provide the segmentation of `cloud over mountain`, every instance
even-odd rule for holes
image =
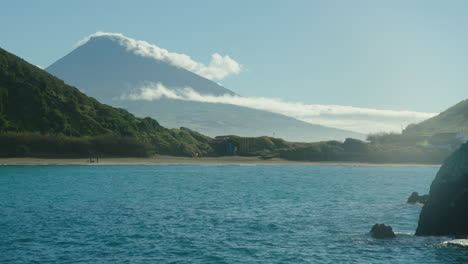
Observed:
[[[418,122],[436,115],[435,113],[429,113],[406,111],[383,110],[336,105],[322,105],[286,102],[282,100],[262,97],[261,98],[245,97],[234,95],[213,96],[209,95],[202,95],[188,87],[177,89],[170,89],[159,83],[150,83],[145,86],[139,88],[128,94],[122,95],[120,99],[127,100],[144,100],[151,101],[166,98],[178,100],[211,103],[228,104],[263,110],[290,116],[303,121],[344,129],[365,133],[370,133],[387,131],[399,131],[408,124]]]
[[[96,32],[79,41],[76,46],[80,46],[84,44],[94,37],[100,37],[105,36],[115,41],[130,51],[137,55],[166,62],[174,66],[186,69],[210,80],[221,80],[230,75],[235,74],[239,74],[241,70],[241,65],[233,59],[227,55],[223,56],[218,53],[214,53],[208,65],[195,61],[189,55],[172,52],[149,43],[145,41],[137,40],[127,37],[120,33]]]

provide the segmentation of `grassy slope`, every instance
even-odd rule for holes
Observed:
[[[205,155],[212,153],[212,149],[208,144],[209,138],[187,129],[176,129],[170,130],[160,126],[156,120],[149,118],[137,118],[125,110],[111,107],[100,103],[96,100],[83,94],[77,89],[66,84],[61,80],[15,56],[0,48],[0,130],[3,134],[8,133],[8,139],[11,143],[14,136],[21,136],[22,140],[33,137],[31,133],[39,134],[43,137],[48,136],[50,140],[57,137],[67,141],[76,138],[94,138],[99,137],[103,140],[112,141],[112,139],[132,138],[144,145],[146,154],[158,153],[189,156],[194,154]],[[118,153],[125,154],[124,148]],[[3,144],[3,150],[7,145]],[[25,144],[30,144],[26,140]]]
[[[468,133],[468,99],[463,101],[462,101],[436,116],[417,124],[408,126],[403,133],[414,134],[420,134],[424,135],[429,136],[439,133],[452,132],[463,132]]]

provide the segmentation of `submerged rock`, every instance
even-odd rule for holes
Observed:
[[[468,236],[468,143],[467,142],[451,155],[447,158],[431,185],[428,201],[424,205],[421,212],[417,229],[415,235],[455,236],[459,237]]]
[[[427,201],[429,197],[429,195],[419,195],[418,192],[413,192],[410,196],[407,201],[407,203],[414,204],[418,203],[425,204]]]
[[[371,235],[375,238],[381,239],[388,238],[395,238],[396,236],[392,229],[392,227],[384,224],[375,224],[370,231]]]

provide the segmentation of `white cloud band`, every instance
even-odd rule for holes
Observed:
[[[223,80],[227,75],[239,74],[241,70],[241,65],[229,56],[223,56],[217,53],[213,53],[210,63],[206,65],[200,62],[194,61],[190,56],[169,51],[147,42],[126,37],[120,33],[95,32],[77,43],[76,46],[80,46],[88,42],[91,38],[98,37],[107,37],[115,41],[126,48],[128,50],[140,56],[166,62],[177,67],[183,68],[211,80]]]
[[[146,100],[151,101],[165,98],[188,101],[228,104],[268,111],[285,115],[307,122],[365,133],[400,131],[408,124],[418,122],[436,115],[435,113],[427,113],[407,111],[381,110],[348,106],[332,105],[317,105],[286,102],[282,100],[269,98],[261,98],[243,97],[235,95],[226,95],[220,96],[202,95],[190,88],[174,89],[169,89],[159,83],[151,83],[142,87],[129,94],[122,95],[120,99],[127,100]]]

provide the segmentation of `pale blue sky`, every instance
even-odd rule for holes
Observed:
[[[38,1],[4,0],[1,5],[0,26],[0,47],[16,54],[32,63],[46,67],[72,50],[75,43],[84,37],[97,31],[118,32],[135,39],[148,41],[171,51],[188,54],[196,60],[208,63],[212,53],[227,54],[243,65],[243,72],[220,81],[224,86],[242,95],[270,97],[313,104],[333,104],[386,109],[438,112],[468,97],[468,1],[393,0],[389,1],[370,0],[366,1],[319,1],[303,0],[275,1],[269,0],[203,1],[113,1]]]

